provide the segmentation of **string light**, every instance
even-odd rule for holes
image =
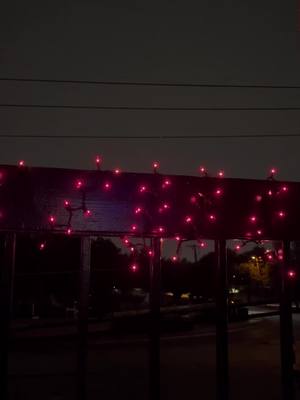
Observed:
[[[115,168],[114,170],[114,174],[118,176],[119,175],[121,174],[121,169],[119,168]]]
[[[66,232],[67,235],[71,235],[72,233],[72,229],[69,227]]]
[[[134,263],[130,265],[130,270],[133,272],[137,272],[138,271],[138,267],[137,263]]]
[[[76,190],[77,189],[82,189],[83,185],[83,181],[81,180],[77,180],[75,183]]]
[[[295,278],[296,274],[294,270],[289,270],[288,273],[288,277],[291,278]]]
[[[44,242],[43,242],[39,244],[39,250],[41,250],[41,251],[45,249],[45,245],[46,246]]]
[[[96,167],[99,171],[100,170],[102,162],[102,159],[98,154],[95,159]]]
[[[91,210],[88,209],[84,211],[84,215],[87,217],[91,216],[92,214]]]
[[[185,223],[189,224],[192,223],[192,217],[190,216],[186,216],[185,219]]]
[[[156,173],[158,172],[159,167],[159,163],[156,161],[154,161],[152,165],[153,169],[153,172]]]
[[[219,188],[215,190],[215,195],[217,196],[221,196],[222,194],[222,189]]]
[[[215,222],[216,220],[216,216],[214,214],[210,214],[209,217],[210,222]]]
[[[207,177],[208,174],[206,168],[204,166],[200,166],[199,169],[200,174],[205,177]]]
[[[112,188],[112,184],[109,182],[105,182],[103,186],[104,190],[108,191]]]
[[[21,167],[24,167],[25,165],[25,161],[24,160],[20,160],[18,164],[20,168]]]
[[[278,213],[277,213],[280,218],[284,218],[286,215],[286,213],[285,212],[281,210],[282,211],[278,211]]]
[[[218,171],[218,174],[217,174],[219,178],[223,178],[225,175],[224,170],[222,170]]]
[[[142,209],[141,207],[136,207],[134,211],[134,212],[136,215],[141,214],[143,210]]]
[[[162,185],[162,188],[165,189],[169,187],[170,187],[171,183],[170,179],[165,179]]]
[[[49,218],[50,225],[51,224],[55,224],[56,218],[54,216],[50,215]]]
[[[147,191],[147,186],[145,185],[140,185],[139,190],[140,193],[143,193]]]

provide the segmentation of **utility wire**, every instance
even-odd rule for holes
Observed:
[[[191,112],[196,111],[299,111],[300,107],[243,107],[181,107],[173,106],[169,107],[161,106],[107,106],[85,105],[74,105],[52,104],[25,104],[9,103],[0,104],[0,108],[25,108],[48,109],[72,109],[91,110],[107,110],[130,111],[187,111]]]
[[[75,135],[61,135],[39,134],[18,134],[0,133],[0,138],[25,139],[91,139],[120,140],[143,139],[147,140],[152,139],[157,140],[161,139],[165,140],[174,139],[238,139],[249,139],[278,138],[295,138],[300,137],[300,133],[286,133],[278,134],[274,133],[266,134],[222,134],[216,134],[208,135],[210,134],[200,135],[144,135],[146,136],[138,135],[85,135],[81,134]]]
[[[22,78],[10,78],[0,77],[0,81],[26,83],[35,83],[58,84],[69,84],[92,85],[120,86],[140,86],[163,87],[184,87],[207,88],[236,88],[259,89],[300,89],[300,85],[283,85],[261,84],[247,84],[237,83],[227,84],[207,83],[185,82],[162,82],[140,81],[109,81],[87,80],[73,80],[51,79]]]

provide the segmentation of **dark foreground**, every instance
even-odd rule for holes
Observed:
[[[10,353],[9,372],[10,398],[14,400],[19,399],[42,400],[76,399],[76,342],[69,338],[35,339],[27,340],[18,339]],[[281,400],[280,375],[279,318],[275,316],[230,325],[230,362],[231,400],[257,400]],[[98,399],[113,400],[120,399],[143,400],[148,398],[148,358],[146,337],[130,335],[119,338],[108,337],[104,338],[94,337],[89,340],[89,354],[88,399]],[[215,351],[213,327],[198,327],[192,331],[180,334],[164,335],[161,341],[161,387],[162,399],[182,400],[189,399],[215,399]],[[300,366],[300,314],[295,314],[294,319],[297,354]],[[295,398],[300,399],[299,391]]]

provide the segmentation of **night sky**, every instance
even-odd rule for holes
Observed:
[[[0,6],[0,77],[23,78],[129,81],[268,84],[279,85],[300,85],[299,35],[296,31],[297,19],[296,2],[253,0],[222,2],[207,0],[182,1],[106,0],[99,1],[55,0],[50,2],[10,0]],[[299,138],[247,139],[156,139],[122,140],[18,139],[0,138],[0,163],[15,163],[22,158],[30,165],[52,166],[78,168],[90,168],[95,154],[103,154],[107,169],[117,166],[129,171],[150,171],[152,160],[157,159],[161,162],[161,170],[168,173],[195,174],[199,165],[204,163],[212,173],[223,167],[227,176],[264,178],[270,166],[278,166],[281,179],[300,179]],[[187,112],[59,110],[11,109],[0,107],[1,134],[49,134],[54,136],[64,134],[133,135],[143,136],[160,135],[299,133],[299,111],[271,112],[253,111]],[[203,106],[300,106],[300,90],[289,90],[131,87],[0,82],[0,103],[80,104],[85,105]]]

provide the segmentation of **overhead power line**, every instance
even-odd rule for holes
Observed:
[[[162,87],[184,87],[207,88],[235,88],[258,89],[300,89],[300,85],[283,85],[261,84],[254,84],[232,83],[227,84],[211,83],[183,82],[170,82],[132,81],[117,81],[83,80],[74,80],[52,79],[21,78],[10,78],[0,77],[0,81],[26,83],[35,83],[58,84],[71,84],[90,85],[123,86],[139,86]]]
[[[210,134],[200,135],[143,135],[90,135],[78,134],[66,135],[34,134],[30,134],[0,133],[0,138],[23,139],[93,139],[118,140],[132,140],[134,139],[151,140],[190,139],[253,139],[276,138],[295,138],[300,137],[300,133],[276,133],[248,134],[216,134],[208,135]]]
[[[26,104],[8,103],[0,104],[0,108],[25,108],[48,109],[72,109],[91,110],[104,110],[111,111],[115,110],[120,111],[190,111],[188,112],[197,111],[299,111],[300,107],[297,106],[293,107],[286,106],[280,107],[215,107],[192,107],[170,106],[108,106],[86,105],[74,105],[52,104]]]

